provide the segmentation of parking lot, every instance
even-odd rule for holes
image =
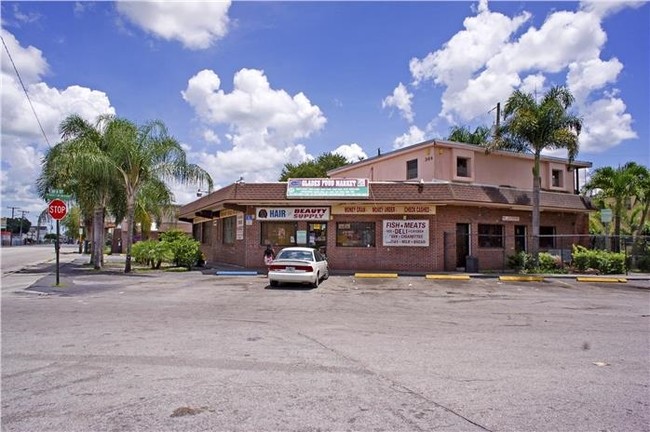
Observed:
[[[216,276],[210,272],[122,274],[108,271],[97,274],[82,268],[69,268],[60,287],[53,287],[50,275],[26,291],[2,292],[2,429],[7,431],[170,430],[280,430],[303,431],[329,430],[562,431],[649,431],[650,375],[650,287],[646,280],[617,284],[578,283],[573,279],[554,279],[543,282],[501,282],[495,278],[478,278],[467,281],[425,280],[422,276],[385,279],[332,276],[318,288],[288,287],[269,289],[263,276]]]

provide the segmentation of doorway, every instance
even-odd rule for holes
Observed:
[[[470,255],[470,225],[465,223],[456,224],[456,268],[466,268],[466,257]]]
[[[525,252],[527,248],[526,249],[527,237],[527,227],[524,225],[517,225],[514,227],[515,245],[515,252]]]
[[[327,239],[327,223],[308,223],[308,235],[307,242],[308,246],[312,247],[318,250],[323,254],[326,255]]]

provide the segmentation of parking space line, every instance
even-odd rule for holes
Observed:
[[[355,273],[354,276],[356,278],[397,278],[399,274],[395,273]]]

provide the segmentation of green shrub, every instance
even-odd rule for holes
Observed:
[[[545,252],[542,252],[538,254],[539,260],[539,268],[540,272],[546,273],[553,272],[557,270],[562,268],[562,260],[560,256],[556,256]]]
[[[625,273],[626,269],[625,260],[625,254],[621,252],[613,252],[597,250],[591,250],[579,245],[573,245],[572,258],[573,266],[579,271],[583,272],[589,269],[594,269],[603,274],[618,274]]]
[[[523,251],[521,251],[514,255],[508,256],[508,268],[519,271],[531,269],[533,265],[532,256]]]
[[[132,256],[136,263],[144,265],[150,265],[152,269],[159,269],[163,261],[164,262],[172,262],[174,256],[170,247],[170,243],[161,241],[148,240],[135,243],[132,247]]]
[[[171,230],[162,234],[161,237],[162,242],[168,244],[173,255],[173,261],[176,266],[181,266],[190,269],[196,264],[200,256],[200,246],[199,242],[193,239],[181,230]]]

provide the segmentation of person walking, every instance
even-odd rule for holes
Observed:
[[[268,271],[270,270],[270,266],[275,258],[275,253],[271,245],[269,244],[268,243],[264,252],[264,260],[265,264],[267,267],[267,278],[268,276]]]

